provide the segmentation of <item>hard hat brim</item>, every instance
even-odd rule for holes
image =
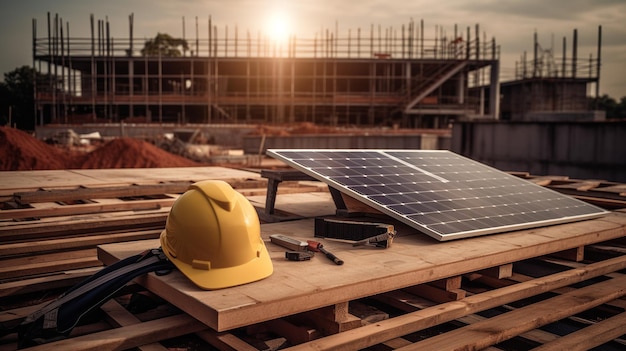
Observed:
[[[216,290],[245,284],[260,280],[270,276],[273,272],[273,266],[268,252],[264,244],[260,245],[259,255],[251,260],[243,264],[235,266],[222,268],[213,268],[209,270],[205,270],[197,269],[173,256],[167,249],[166,241],[166,230],[163,230],[160,236],[161,245],[165,254],[184,275],[196,285],[202,289],[207,290]]]

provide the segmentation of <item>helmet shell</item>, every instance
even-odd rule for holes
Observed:
[[[182,273],[202,289],[212,290],[244,284],[262,279],[272,274],[273,268],[269,255],[260,235],[260,223],[255,209],[246,198],[224,181],[210,180],[195,183],[175,201],[168,216],[165,228],[162,232],[160,238],[163,251]]]

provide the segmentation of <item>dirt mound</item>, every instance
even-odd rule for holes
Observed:
[[[45,143],[20,130],[6,127],[0,127],[0,170],[6,171],[11,170],[42,170],[65,169],[72,161],[72,157],[70,154]]]
[[[121,138],[110,141],[101,147],[85,155],[76,166],[76,168],[91,169],[116,168],[153,168],[176,167],[188,167],[199,166],[200,164],[185,158],[171,154],[145,141],[129,138]]]
[[[49,145],[20,130],[0,126],[0,170],[5,171],[34,170],[83,169],[128,168],[157,168],[202,166],[199,163],[167,152],[145,141],[129,138],[114,139],[88,154],[78,154]]]

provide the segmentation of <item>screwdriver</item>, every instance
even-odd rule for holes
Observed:
[[[328,258],[336,264],[341,265],[345,262],[336,257],[336,256],[325,249],[322,244],[316,241],[311,240],[307,240],[308,245],[308,249],[312,251],[318,251],[322,253]]]

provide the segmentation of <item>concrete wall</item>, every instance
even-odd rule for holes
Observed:
[[[36,137],[42,140],[51,136],[57,133],[71,129],[78,134],[85,134],[94,132],[98,132],[105,138],[110,138],[124,136],[147,139],[156,137],[165,133],[171,133],[177,130],[189,130],[200,129],[204,134],[208,138],[215,144],[232,148],[242,148],[244,136],[248,135],[256,129],[256,125],[225,124],[221,125],[193,124],[180,125],[172,124],[100,124],[68,125],[52,125],[38,126],[36,129]]]
[[[380,135],[350,135],[332,134],[330,135],[304,135],[282,136],[250,136],[244,137],[244,153],[249,154],[257,154],[261,149],[263,153],[268,149],[385,149],[450,149],[450,137],[437,135],[425,134],[397,135],[398,134]]]
[[[455,124],[452,135],[451,150],[455,152],[505,171],[517,171],[528,172],[534,175],[562,175],[580,179],[597,179],[620,182],[626,182],[626,123],[622,122],[463,122]]]
[[[84,125],[48,125],[36,128],[36,137],[42,140],[55,134],[71,129],[78,134],[86,134],[94,132],[99,132],[103,138],[111,138],[123,136],[148,139],[167,133],[184,130],[189,131],[199,129],[217,145],[235,149],[243,149],[246,154],[254,155],[258,154],[261,147],[263,154],[267,148],[296,148],[305,149],[324,148],[347,149],[450,149],[450,136],[419,133],[413,134],[381,134],[359,135],[338,134],[318,135],[270,136],[250,135],[257,129],[257,125],[229,124],[218,125],[196,124],[177,125],[173,124],[86,124]]]

